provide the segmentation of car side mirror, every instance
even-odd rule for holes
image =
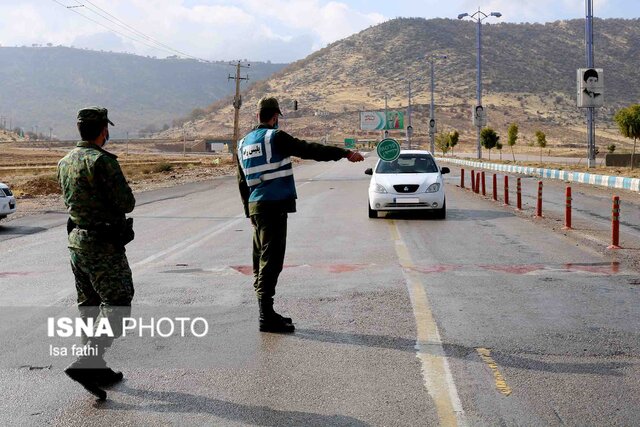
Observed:
[[[447,167],[442,167],[441,170],[441,174],[446,174],[450,173],[450,169]]]
[[[367,168],[364,173],[367,175],[373,175],[373,171],[372,168]]]

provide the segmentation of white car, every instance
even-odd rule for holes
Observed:
[[[370,218],[378,218],[378,211],[402,211],[421,210],[434,212],[436,217],[442,219],[446,218],[446,200],[442,175],[450,172],[449,168],[445,167],[439,168],[430,152],[419,150],[402,150],[398,159],[390,162],[379,160],[374,169],[368,168],[364,173],[371,176],[369,190],[368,213]]]
[[[0,181],[0,220],[15,212],[16,210],[16,200],[8,186]]]

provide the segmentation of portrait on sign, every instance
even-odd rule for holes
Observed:
[[[578,69],[577,74],[577,103],[579,108],[599,107],[604,105],[604,98],[603,94],[604,90],[603,71],[602,69],[589,68],[587,69]]]
[[[484,107],[482,105],[478,105],[473,108],[472,113],[472,117],[473,125],[483,127],[481,126],[486,126],[486,115]]]

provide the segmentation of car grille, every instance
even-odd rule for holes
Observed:
[[[419,185],[411,184],[407,184],[405,185],[395,185],[393,186],[396,192],[399,193],[414,193],[419,187]]]
[[[428,203],[424,202],[421,202],[417,203],[389,203],[385,204],[385,207],[392,208],[401,208],[418,207],[422,207],[429,208],[433,207]]]

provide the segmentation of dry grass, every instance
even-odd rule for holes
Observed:
[[[142,190],[153,187],[174,185],[178,183],[201,180],[228,173],[234,169],[231,157],[227,155],[215,156],[184,156],[173,153],[158,153],[152,151],[126,155],[122,151],[122,147],[114,146],[114,152],[120,152],[119,160],[126,178],[135,190]],[[63,149],[51,149],[23,146],[3,143],[0,147],[2,154],[0,158],[0,181],[7,183],[12,189],[18,199],[29,199],[60,194],[56,173],[56,166],[59,159],[63,157],[72,145]]]

